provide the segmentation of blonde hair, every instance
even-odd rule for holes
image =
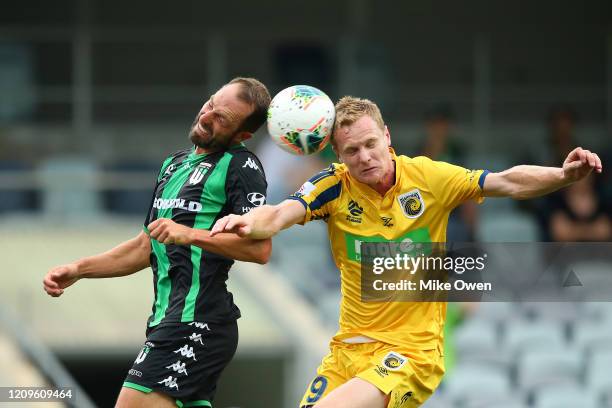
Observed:
[[[374,120],[381,130],[384,130],[384,122],[379,108],[375,103],[368,99],[358,98],[350,96],[345,96],[338,101],[335,106],[336,115],[334,125],[334,132],[341,127],[351,125],[362,117],[366,115],[370,117]],[[332,134],[332,143],[333,141],[333,133]]]

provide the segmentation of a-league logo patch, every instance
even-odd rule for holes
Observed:
[[[405,364],[408,359],[400,354],[394,352],[390,352],[382,359],[382,365],[389,370],[396,371],[400,369]]]
[[[425,204],[421,194],[417,188],[411,191],[403,194],[398,197],[399,203],[406,217],[411,218],[417,218],[424,212],[425,208]]]

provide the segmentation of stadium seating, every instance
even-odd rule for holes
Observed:
[[[529,390],[550,384],[570,384],[577,383],[582,373],[582,355],[574,350],[564,347],[555,349],[527,349],[520,353],[520,357],[517,360],[517,380],[519,386],[525,390]]]
[[[515,211],[509,211],[505,212],[497,212],[493,214],[484,214],[479,221],[479,225],[477,233],[478,239],[483,242],[530,242],[537,241],[538,237],[538,228],[536,223],[531,217]]]
[[[612,392],[612,375],[610,371],[612,367],[612,343],[608,343],[608,348],[598,349],[592,351],[588,359],[588,367],[585,376],[586,383],[589,389],[597,393]]]
[[[505,332],[505,341],[504,346],[509,350],[514,353],[527,349],[547,349],[553,347],[559,348],[565,346],[566,341],[563,326],[556,322],[545,321],[531,322],[520,320],[514,321],[512,320],[506,323]]]
[[[584,389],[577,385],[568,385],[566,384],[547,387],[538,390],[534,397],[535,404],[533,408],[598,408],[598,397],[586,393]]]
[[[453,376],[445,383],[445,394],[451,401],[461,404],[478,404],[493,403],[498,400],[510,398],[511,394],[511,384],[505,370],[493,367],[486,364],[481,364],[474,363],[470,364],[461,364],[454,369]]]
[[[612,347],[612,325],[608,324],[602,324],[598,322],[588,321],[576,321],[573,326],[572,330],[573,336],[573,343],[577,346],[583,349],[588,350],[602,346],[607,346]]]

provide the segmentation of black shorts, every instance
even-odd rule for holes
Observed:
[[[147,332],[147,340],[128,373],[123,386],[145,392],[157,391],[175,398],[179,407],[197,406],[210,407],[215,394],[217,382],[222,372],[231,360],[237,348],[238,330],[236,322],[221,324],[192,322],[151,328]]]

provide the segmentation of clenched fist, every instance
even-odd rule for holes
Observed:
[[[151,238],[156,240],[161,243],[166,244],[186,245],[190,245],[193,241],[192,235],[193,231],[192,229],[176,223],[169,219],[162,218],[154,221],[147,226]]]
[[[77,264],[67,264],[52,268],[46,275],[43,281],[43,285],[44,289],[50,296],[57,297],[63,294],[65,288],[69,287],[79,279]]]

